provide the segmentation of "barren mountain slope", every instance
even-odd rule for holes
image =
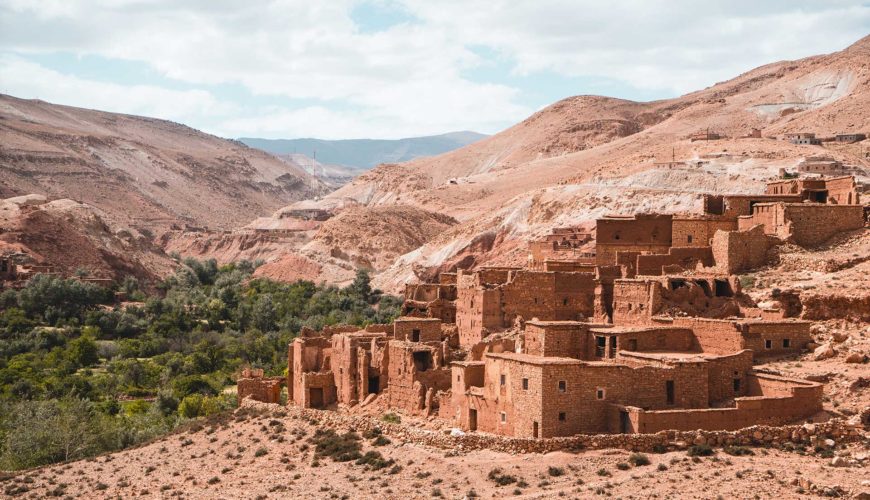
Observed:
[[[39,204],[38,197],[30,196],[23,204],[21,199],[0,200],[0,253],[20,252],[28,255],[34,264],[50,266],[51,271],[68,276],[79,270],[86,271],[88,277],[119,280],[129,275],[136,276],[143,284],[152,283],[174,271],[175,264],[162,250],[154,246],[150,239],[133,229],[112,230],[104,221],[98,209],[66,199],[62,199]]]
[[[414,203],[455,216],[461,220],[500,205],[522,192],[563,182],[586,181],[601,175],[613,177],[655,168],[653,162],[692,158],[695,145],[685,140],[689,134],[708,129],[733,138],[749,133],[751,127],[762,128],[765,137],[792,131],[813,131],[822,136],[843,132],[870,129],[870,37],[866,37],[840,53],[766,65],[712,87],[674,99],[645,104],[606,98],[585,96],[565,99],[538,113],[518,125],[478,143],[441,156],[397,165],[383,165],[330,195],[335,198],[350,197],[369,204]],[[756,141],[748,151],[757,157],[794,157],[819,153],[820,147],[795,147],[781,141]],[[718,148],[732,150],[744,142],[721,141]]]
[[[0,95],[0,197],[37,193],[53,198],[69,198],[87,203],[104,211],[109,222],[151,229],[166,228],[172,224],[228,228],[241,225],[292,201],[323,194],[327,188],[302,170],[261,151],[168,121],[89,110]]]
[[[868,168],[867,141],[852,148],[794,145],[775,137],[787,132],[812,131],[823,137],[845,132],[870,132],[870,36],[839,53],[767,65],[701,91],[671,100],[643,104],[600,98],[575,98],[562,101],[516,126],[479,143],[439,157],[404,164],[382,166],[329,195],[327,199],[355,199],[364,203],[380,205],[398,202],[420,206],[456,217],[461,223],[402,259],[379,278],[377,284],[386,289],[399,289],[402,283],[426,277],[432,269],[443,269],[487,233],[494,246],[484,249],[489,256],[500,257],[517,246],[514,242],[547,232],[551,226],[588,223],[607,212],[634,213],[640,211],[698,211],[701,192],[746,192],[760,189],[764,181],[775,177],[781,168],[793,169],[805,156],[828,155],[850,164]],[[599,137],[601,144],[571,153],[549,147],[560,135],[556,124],[578,119],[573,114],[583,112],[583,117],[612,116],[617,111],[641,118],[636,133],[622,137],[612,131]],[[523,160],[508,164],[500,160],[511,143],[523,152]],[[707,130],[724,135],[725,139],[691,142],[690,134]],[[681,166],[661,164],[672,161],[702,160],[706,163]],[[762,129],[764,138],[744,139],[752,127]]]

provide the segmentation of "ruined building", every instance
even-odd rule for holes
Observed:
[[[441,274],[437,282],[406,286],[403,316],[390,325],[371,325],[365,328],[329,327],[320,332],[305,330],[288,347],[288,401],[307,408],[364,407],[373,404],[415,415],[432,416],[460,429],[540,439],[582,433],[626,433],[700,429],[732,429],[757,424],[782,424],[807,418],[821,410],[822,387],[819,383],[783,378],[754,370],[757,360],[796,355],[810,343],[810,323],[789,317],[790,311],[760,308],[744,294],[734,273],[766,264],[769,249],[786,241],[812,246],[842,232],[862,227],[864,209],[851,176],[817,179],[788,179],[767,184],[764,194],[704,196],[703,213],[606,216],[596,221],[594,242],[580,229],[560,229],[529,245],[528,267],[484,267]]]

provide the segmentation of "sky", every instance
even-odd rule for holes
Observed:
[[[189,0],[1,0],[0,5],[0,92],[24,98],[37,98],[55,103],[169,119],[224,137],[299,138],[399,138],[468,130],[491,134],[515,124],[541,108],[571,95],[594,94],[643,101],[674,97],[726,80],[762,64],[840,50],[870,33],[870,0],[725,0],[613,0],[609,1],[563,0]]]

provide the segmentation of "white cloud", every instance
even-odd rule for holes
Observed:
[[[130,86],[132,99],[121,99],[127,88],[104,82],[83,81],[72,75],[51,75],[65,84],[58,89],[44,83],[44,68],[24,65],[24,59],[1,69],[5,81],[16,79],[16,88],[65,102],[163,116],[190,117],[192,125],[225,135],[353,137],[392,137],[436,133],[463,128],[492,132],[517,121],[532,112],[519,90],[501,81],[481,82],[465,78],[466,71],[485,63],[471,48],[488,46],[517,74],[534,76],[546,71],[570,77],[589,76],[610,78],[636,88],[676,94],[695,90],[767,62],[839,49],[867,33],[870,23],[870,6],[861,2],[785,0],[765,2],[743,0],[715,2],[630,0],[618,2],[551,0],[524,2],[505,0],[377,0],[379,7],[397,5],[415,19],[376,33],[362,32],[349,15],[360,0],[278,0],[238,2],[231,0],[57,0],[51,1],[7,0],[0,5],[0,48],[26,58],[28,54],[64,51],[142,62],[164,77],[211,90],[184,91]],[[303,102],[258,108],[219,93],[219,84],[240,85],[255,96]]]
[[[73,103],[77,106],[123,113],[144,115],[182,122],[198,121],[207,118],[230,114],[236,109],[232,106],[219,101],[207,91],[199,90],[178,91],[147,85],[122,85],[79,78],[75,76],[62,74],[16,56],[2,55],[0,59],[0,90],[16,96],[23,96],[61,103]]]

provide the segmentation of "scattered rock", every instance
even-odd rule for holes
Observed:
[[[834,331],[832,334],[833,341],[839,343],[845,342],[848,338],[849,340],[849,334],[841,331]]]
[[[829,343],[825,343],[816,348],[813,353],[813,359],[817,361],[831,358],[836,355],[836,351]]]
[[[830,464],[831,466],[836,467],[846,467],[848,466],[848,462],[845,458],[841,457],[837,457],[833,458]]]
[[[864,363],[866,360],[866,356],[859,352],[852,352],[847,355],[845,362],[848,363]]]

